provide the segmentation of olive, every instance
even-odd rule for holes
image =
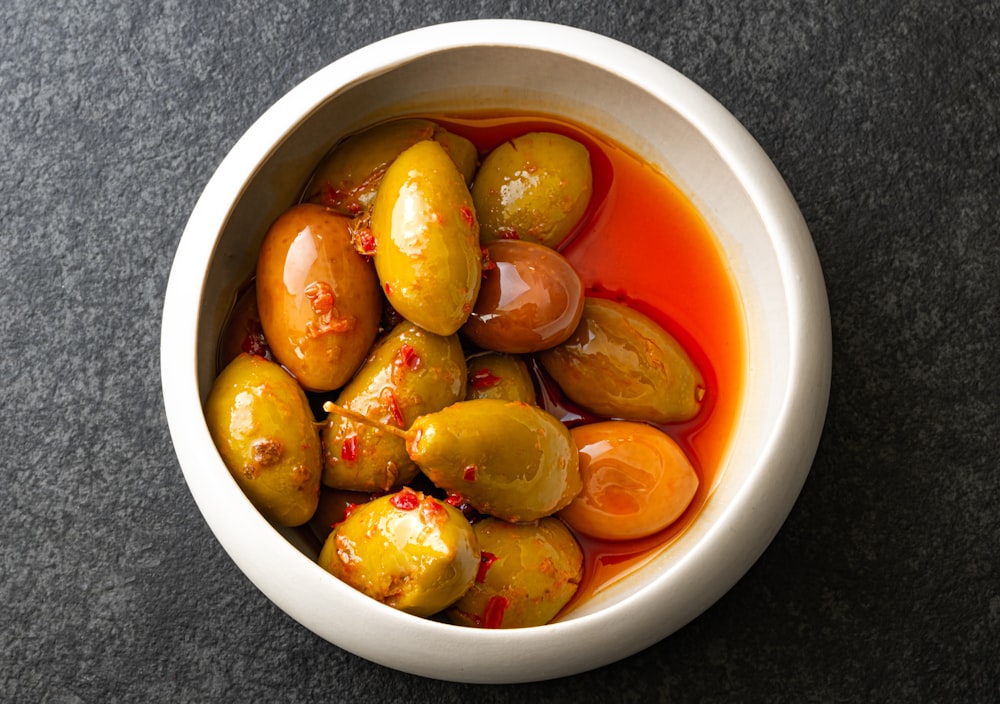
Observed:
[[[264,335],[276,360],[286,367],[306,390],[323,392],[337,389],[348,380],[368,353],[377,332],[382,306],[377,277],[370,263],[354,250],[348,228],[349,220],[319,205],[299,204],[286,211],[272,224],[261,246],[256,269],[257,302]]]
[[[380,340],[355,376],[338,394],[337,404],[379,422],[405,429],[419,416],[439,410],[465,397],[467,373],[463,350],[457,336],[438,336],[404,320]],[[358,491],[385,491],[411,481],[418,471],[417,466],[408,456],[405,442],[400,438],[387,436],[375,427],[332,414],[323,428],[323,483],[327,486]]]
[[[480,564],[475,583],[446,613],[455,624],[485,628],[518,628],[544,625],[552,620],[576,593],[584,570],[582,550],[573,535],[559,519],[550,517],[531,524],[511,524],[495,518],[488,518],[473,525],[480,551]]]
[[[433,139],[441,142],[469,184],[475,171],[478,156],[476,148],[469,140],[448,131],[430,120],[415,118],[404,118],[378,124],[347,137],[336,144],[319,163],[305,187],[302,200],[327,206],[351,217],[363,214],[374,198],[379,182],[389,165],[404,150],[419,141]]]
[[[538,355],[539,362],[571,401],[600,416],[657,423],[669,423],[687,420],[698,414],[705,391],[701,375],[676,339],[649,317],[623,304],[609,300],[587,297],[579,326],[565,342]]]
[[[292,377],[276,363],[256,355],[240,354],[222,370],[214,382],[206,401],[205,415],[208,428],[221,457],[235,480],[254,506],[268,519],[282,526],[298,526],[309,520],[317,508],[321,467],[319,437],[305,393]]]
[[[537,406],[537,397],[532,376],[524,360],[514,355],[490,352],[476,354],[467,358],[468,380],[466,396],[467,400],[479,398],[495,398],[511,401],[518,401]]]
[[[467,319],[479,291],[482,275],[482,254],[479,244],[479,227],[466,183],[441,145],[431,139],[416,143],[400,154],[383,176],[371,212],[370,227],[374,242],[374,264],[388,301],[404,318],[436,334],[447,335],[455,333]]]
[[[570,234],[585,212],[593,190],[593,177],[589,154],[585,146],[571,138],[551,132],[530,132],[501,144],[489,152],[483,160],[473,184],[472,194],[482,229],[482,241],[516,238],[556,247]]]
[[[569,337],[577,326],[582,312],[584,295],[581,280],[565,257],[549,247],[525,241],[499,240],[486,245],[489,261],[473,311],[461,331],[463,336],[481,348],[507,353],[530,353],[553,347]]]
[[[407,446],[409,455],[437,487],[461,497],[478,511],[512,522],[528,522],[554,513],[569,503],[581,489],[577,451],[566,427],[553,416],[536,406],[497,399],[476,399],[455,403],[440,411],[417,418],[409,428]]]
[[[481,559],[473,528],[459,511],[439,500],[408,488],[355,507],[327,538],[318,558],[319,565],[349,585],[380,602],[417,616],[430,616],[446,608],[462,596],[473,583]]]
[[[699,478],[691,462],[676,441],[659,429],[644,423],[611,420],[574,427],[570,432],[579,451],[583,491],[558,515],[572,528],[593,537],[610,540],[622,540],[646,537],[667,527],[681,516],[693,499],[699,485]]]

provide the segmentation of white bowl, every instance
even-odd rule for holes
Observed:
[[[258,119],[224,159],[199,199],[177,249],[164,303],[161,356],[164,402],[173,443],[189,488],[208,524],[231,558],[266,596],[304,626],[339,647],[388,667],[433,678],[488,683],[532,681],[574,674],[624,658],[660,640],[693,619],[731,588],[762,553],[786,518],[809,471],[825,417],[831,371],[831,334],[826,293],[815,249],[803,218],[778,172],[748,132],[711,96],[665,64],[617,41],[577,29],[530,21],[484,20],[432,26],[385,39],[341,58],[298,85]],[[317,567],[307,548],[263,520],[230,477],[210,438],[202,408],[214,376],[217,339],[237,287],[249,277],[266,224],[294,201],[307,174],[337,137],[402,111],[509,108],[568,117],[612,138],[659,167],[692,198],[718,237],[742,299],[747,342],[746,383],[736,429],[712,495],[695,521],[665,552],[554,624],[519,630],[470,629],[407,615],[361,595]]]

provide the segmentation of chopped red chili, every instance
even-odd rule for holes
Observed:
[[[475,215],[473,211],[469,206],[463,205],[460,210],[461,216],[468,226],[472,227],[475,222]]]
[[[403,488],[401,491],[393,495],[389,500],[392,505],[401,510],[415,510],[420,504],[420,497],[416,492],[408,488]]]
[[[384,290],[387,296],[388,295],[392,295],[392,288],[389,282],[384,283]]]
[[[488,388],[494,386],[500,382],[501,378],[493,374],[489,368],[482,368],[472,373],[469,379],[470,385],[475,389],[479,389]]]
[[[358,456],[358,435],[353,435],[344,439],[341,450],[341,458],[346,461],[355,461]]]
[[[393,362],[398,366],[405,366],[409,368],[414,368],[419,362],[419,356],[416,352],[413,347],[405,343],[400,348],[397,358]]]
[[[462,506],[465,502],[465,500],[460,494],[454,493],[448,493],[448,494],[445,500],[445,503],[457,508]]]
[[[506,610],[509,606],[508,598],[498,595],[493,595],[488,601],[483,614],[483,624],[485,628],[501,628]]]
[[[518,232],[512,228],[498,228],[498,234],[501,239],[510,240],[518,240],[519,236]]]
[[[388,409],[399,428],[404,428],[404,419],[392,389],[387,388],[385,391],[386,402],[388,406]]]
[[[484,583],[488,570],[494,563],[498,559],[496,555],[486,551],[482,551],[481,554],[480,564],[477,571],[476,580],[477,583]]]
[[[466,481],[476,481],[477,465],[469,465],[465,467],[463,474],[463,479]]]

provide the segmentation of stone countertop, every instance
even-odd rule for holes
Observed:
[[[1000,690],[1000,235],[1000,4],[979,0],[963,3],[830,0],[822,10],[798,2],[553,2],[327,3],[315,1],[234,3],[6,0],[0,10],[0,190],[0,379],[0,700],[13,702],[204,701],[676,701],[680,702],[993,701]],[[167,272],[188,215],[213,170],[245,129],[282,94],[327,63],[376,39],[431,23],[479,17],[546,19],[608,34],[672,65],[714,95],[747,126],[784,175],[812,231],[829,288],[835,348],[828,420],[809,479],[788,520],[766,553],[734,588],[692,624],[645,651],[599,670],[553,682],[491,688],[438,682],[387,670],[329,645],[289,619],[247,581],[215,541],[185,487],[168,435],[159,388],[159,323]]]

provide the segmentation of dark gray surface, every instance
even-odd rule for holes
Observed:
[[[379,3],[303,1],[98,3],[5,0],[0,7],[0,223],[0,700],[13,702],[202,701],[775,701],[995,701],[1000,687],[1000,413],[998,373],[1000,334],[1000,157],[1000,13],[997,2],[826,2],[653,2],[505,2]],[[828,421],[812,472],[794,512],[768,551],[736,587],[694,623],[653,647],[614,665],[561,681],[509,687],[477,687],[434,682],[384,669],[341,651],[298,626],[260,595],[216,544],[184,486],[165,425],[158,376],[159,314],[172,255],[188,214],[214,168],[244,130],[278,97],[325,64],[375,39],[438,21],[490,16],[544,19],[599,31],[651,53],[700,83],[746,124],[784,174],[812,230],[828,282],[835,340],[833,386]]]

